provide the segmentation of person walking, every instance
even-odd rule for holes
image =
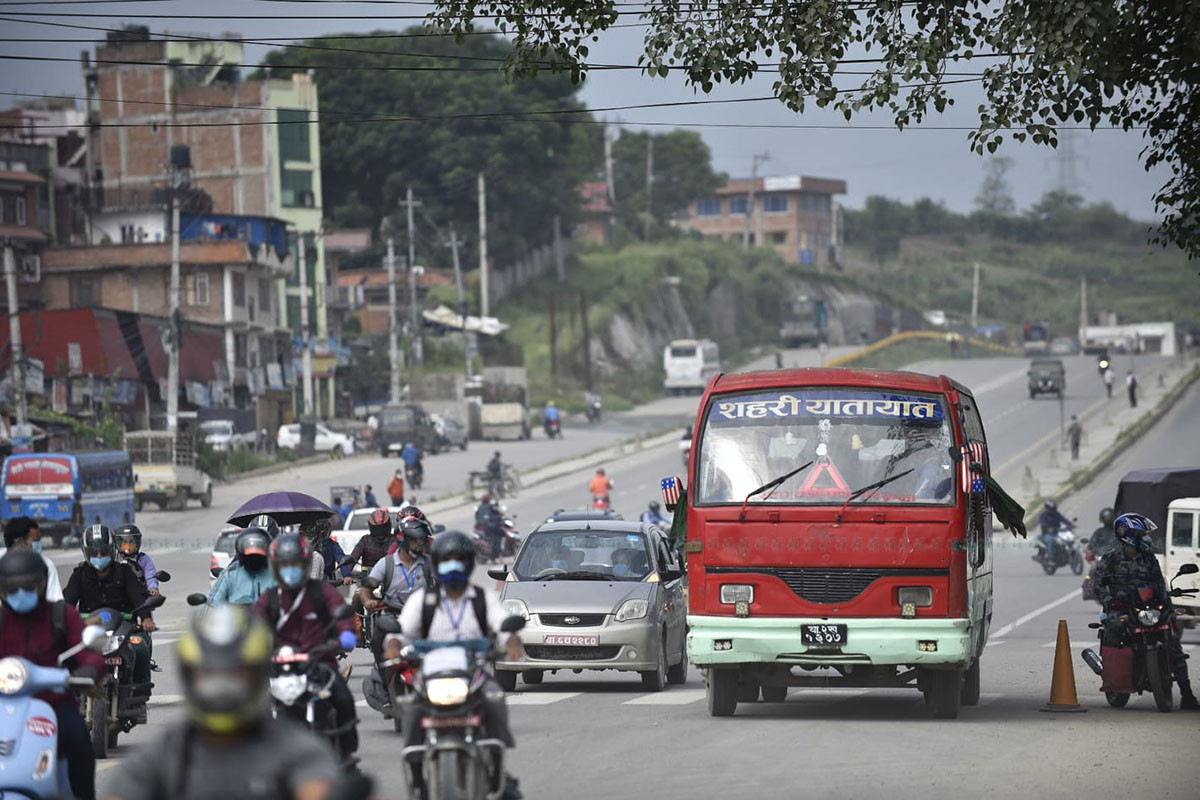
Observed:
[[[1137,398],[1138,382],[1132,370],[1128,370],[1126,381],[1130,405],[1132,409],[1137,407]]]
[[[1111,367],[1105,369],[1103,376],[1103,382],[1104,382],[1108,398],[1111,399],[1113,392],[1113,388],[1115,381],[1115,374],[1111,368]]]
[[[1078,460],[1082,435],[1082,426],[1076,415],[1072,415],[1070,423],[1067,429],[1067,436],[1070,446],[1072,460]]]

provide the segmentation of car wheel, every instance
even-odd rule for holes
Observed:
[[[331,451],[331,456],[336,459],[341,459],[344,455],[343,447],[339,444],[334,446]]]
[[[496,681],[504,691],[509,692],[515,691],[517,679],[517,672],[513,671],[496,670],[495,675]]]
[[[675,685],[682,685],[686,683],[689,663],[687,654],[686,643],[681,647],[680,654],[678,663],[668,668],[667,673],[667,679],[670,684]]]
[[[661,691],[667,686],[667,671],[665,638],[660,642],[655,669],[651,670],[640,672],[643,688],[649,691],[656,692]]]

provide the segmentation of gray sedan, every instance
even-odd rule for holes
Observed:
[[[518,672],[527,684],[541,684],[546,670],[615,670],[639,672],[644,688],[654,691],[686,682],[686,606],[683,570],[661,531],[653,525],[633,521],[595,520],[588,522],[561,522],[545,524],[528,535],[511,567],[489,570],[489,576],[506,581],[500,598],[507,614],[524,616],[528,622],[520,634],[526,655],[519,661],[501,661],[496,664],[497,679],[506,690],[514,690]]]

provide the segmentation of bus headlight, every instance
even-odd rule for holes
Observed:
[[[735,604],[742,602],[749,604],[753,603],[754,599],[754,586],[745,584],[722,584],[720,587],[720,600],[722,604]]]
[[[932,605],[933,597],[932,588],[927,586],[921,586],[919,587],[901,587],[898,591],[898,599],[899,603],[902,607],[909,604],[915,607],[928,607]]]

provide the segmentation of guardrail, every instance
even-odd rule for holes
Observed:
[[[830,360],[826,366],[835,367],[852,366],[856,362],[880,351],[904,342],[919,339],[947,342],[949,334],[930,331],[905,331],[887,337],[852,353]],[[972,337],[960,341],[968,342],[972,348],[981,348],[997,353],[1019,355],[1023,353],[1022,349]]]

